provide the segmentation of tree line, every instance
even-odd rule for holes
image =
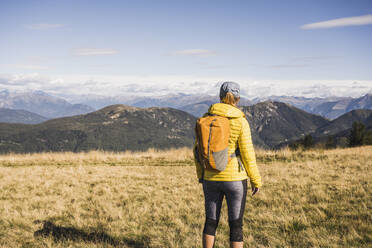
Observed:
[[[354,147],[366,145],[372,145],[372,131],[368,130],[362,122],[354,121],[350,132],[347,137],[342,137],[337,139],[333,136],[328,136],[324,142],[318,143],[314,140],[313,136],[310,134],[305,135],[303,139],[290,144],[289,147],[294,150],[301,149],[310,149],[316,147],[316,146],[329,149],[334,148],[338,146],[349,147]]]

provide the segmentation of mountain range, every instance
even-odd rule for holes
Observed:
[[[170,94],[168,95],[153,97],[147,97],[143,96],[139,97],[129,96],[123,96],[109,97],[89,95],[80,98],[83,99],[82,103],[96,108],[100,108],[112,104],[124,104],[139,107],[151,107],[155,106],[160,107],[171,107],[185,111],[197,117],[199,117],[208,110],[209,105],[219,101],[218,95],[192,94]],[[284,102],[310,113],[320,115],[331,120],[337,118],[343,114],[355,109],[372,109],[372,94],[370,93],[358,98],[344,97],[310,98],[290,96],[280,96],[258,97],[253,99],[241,98],[239,105],[242,106],[249,106],[260,102],[269,101]]]
[[[54,118],[66,116],[71,116],[91,112],[95,110],[91,107],[83,104],[72,104],[67,101],[63,99],[46,93],[42,91],[37,91],[15,92],[10,91],[6,90],[2,90],[0,93],[0,108],[16,109],[20,109],[28,111],[39,115],[49,119]]]
[[[265,98],[257,98],[253,99],[253,103],[261,102],[266,99],[269,100],[283,102],[290,104],[307,112],[323,116],[331,120],[336,118],[346,113],[356,109],[372,109],[372,94],[370,93],[365,95],[358,98],[344,97],[315,98],[296,97],[288,96],[273,96]]]
[[[218,95],[194,94],[171,94],[160,96],[137,96],[133,94],[117,96],[85,95],[71,97],[67,96],[63,98],[51,95],[41,91],[17,92],[13,92],[6,90],[0,92],[0,108],[17,109],[21,109],[29,111],[48,118],[53,118],[83,114],[114,104],[122,104],[137,107],[170,107],[185,111],[197,117],[199,117],[208,110],[210,105],[219,101]],[[246,98],[241,98],[238,106],[250,106],[259,102],[268,101],[284,102],[310,113],[320,115],[331,120],[337,118],[343,114],[355,109],[372,109],[372,95],[370,93],[358,98],[343,97],[311,98],[288,96],[281,96],[259,97],[250,100]]]
[[[40,91],[22,92],[10,92],[5,90],[0,92],[0,123],[0,141],[0,152],[16,151],[21,152],[52,151],[62,150],[77,151],[93,149],[118,150],[137,150],[146,149],[150,147],[167,148],[175,146],[191,146],[193,141],[194,125],[196,118],[206,112],[211,104],[218,102],[218,96],[178,94],[168,95],[160,97],[121,97],[99,98],[98,96],[82,98],[83,104],[73,104],[64,99]],[[372,129],[372,94],[367,94],[359,98],[310,98],[283,96],[273,96],[274,101],[261,98],[250,100],[242,98],[240,102],[240,107],[245,114],[251,126],[253,140],[255,145],[265,148],[277,148],[300,140],[307,134],[311,134],[316,142],[324,143],[327,138],[332,137],[337,145],[343,145],[352,125],[356,121],[363,122],[368,129]],[[109,101],[114,102],[125,101],[127,105],[105,105]],[[90,103],[96,107],[100,105],[106,106],[97,111],[84,103]],[[9,123],[35,124],[33,125],[9,124]],[[92,102],[95,98],[99,102]],[[336,115],[338,118],[329,118]]]
[[[114,97],[94,96],[91,95],[82,97],[82,103],[96,108],[100,108],[112,104],[123,104],[138,107],[170,107],[185,111],[197,117],[199,117],[206,113],[210,105],[219,101],[219,97],[216,95],[194,94],[172,94],[156,97],[148,97],[142,96],[138,97],[130,96],[118,96]],[[311,98],[288,96],[281,96],[259,97],[252,99],[252,100],[242,97],[239,103],[239,106],[250,106],[257,103],[267,101],[284,102],[310,113],[323,116],[324,117],[331,120],[337,118],[343,114],[355,109],[372,109],[372,94],[367,94],[359,98],[341,97],[315,98]]]
[[[70,117],[66,117],[49,120],[39,124],[18,124],[0,123],[0,153],[16,152],[67,151],[83,151],[99,149],[116,151],[135,150],[145,150],[152,147],[160,149],[185,146],[192,147],[194,140],[194,129],[196,118],[192,115],[183,111],[171,108],[141,108],[124,105],[112,105],[90,113]],[[246,106],[241,108],[250,124],[254,145],[264,148],[277,148],[296,141],[309,134],[319,141],[324,141],[326,137],[341,135],[345,136],[354,121],[361,121],[369,127],[372,123],[372,110],[355,110],[343,115],[332,121],[321,116],[312,114],[285,103],[267,101],[250,106]]]

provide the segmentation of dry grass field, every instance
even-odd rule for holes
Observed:
[[[12,154],[0,156],[0,247],[200,247],[202,226],[204,221],[202,186],[197,182],[190,149],[179,150],[159,151],[152,150],[140,153],[114,153],[97,151],[86,153],[48,153],[28,155],[18,155]],[[279,151],[257,151],[258,162],[264,185],[261,192],[253,198],[248,197],[244,221],[244,236],[247,247],[372,247],[372,193],[370,187],[372,180],[372,147],[349,149],[298,151],[283,150]],[[225,204],[217,234],[216,247],[228,247],[228,226]]]

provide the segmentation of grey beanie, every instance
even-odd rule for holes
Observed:
[[[238,84],[234,82],[225,82],[221,85],[220,92],[220,99],[223,99],[229,91],[230,92],[237,98],[240,98],[240,88],[239,84]]]

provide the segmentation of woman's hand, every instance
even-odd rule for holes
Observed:
[[[252,186],[252,196],[253,196],[257,193],[259,192],[259,188],[258,188],[254,186]]]

